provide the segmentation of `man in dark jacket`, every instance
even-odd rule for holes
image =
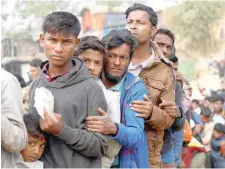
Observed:
[[[30,105],[29,109],[31,113],[37,113],[37,111],[34,107],[34,101],[35,89],[43,87],[49,90],[54,97],[54,115],[57,121],[55,121],[49,116],[48,112],[44,112],[44,119],[40,119],[40,128],[45,132],[49,134],[48,138],[48,143],[41,159],[44,163],[45,168],[101,168],[101,158],[105,153],[107,149],[107,140],[103,135],[90,132],[88,132],[85,126],[85,120],[87,116],[98,115],[97,109],[100,107],[105,111],[107,107],[103,92],[98,84],[88,75],[88,71],[81,60],[76,58],[72,58],[77,41],[77,38],[80,31],[80,24],[76,16],[71,13],[65,12],[53,12],[46,17],[42,26],[43,32],[40,36],[40,43],[44,48],[44,52],[48,60],[40,65],[41,71],[37,79],[33,83],[30,90]]]
[[[219,123],[218,123],[214,126],[213,137],[213,138],[211,142],[211,155],[212,167],[215,168],[225,168],[225,158],[221,151],[220,152],[221,145],[225,140],[225,126],[223,124]]]

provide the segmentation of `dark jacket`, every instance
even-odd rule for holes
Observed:
[[[220,146],[222,141],[225,141],[225,135],[222,136],[218,139],[212,139],[211,144],[211,155],[212,167],[215,168],[225,168],[225,157],[221,154],[220,150]]]
[[[73,58],[74,67],[70,71],[70,72],[62,76],[51,82],[49,82],[45,74],[41,72],[37,79],[33,83],[30,90],[30,111],[33,113],[37,113],[36,109],[33,107],[34,103],[34,93],[36,88],[44,87],[51,91],[54,97],[54,112],[61,114],[64,120],[65,126],[62,132],[57,136],[50,135],[42,158],[41,159],[44,163],[45,168],[101,168],[101,158],[105,153],[107,149],[107,140],[104,135],[88,132],[85,126],[85,119],[89,116],[94,116],[98,115],[97,107],[101,107],[103,110],[107,110],[107,106],[102,89],[100,87],[95,81],[95,80],[88,75],[88,70],[84,67],[84,63],[80,60],[76,58]],[[47,63],[48,62],[43,62],[41,68]]]

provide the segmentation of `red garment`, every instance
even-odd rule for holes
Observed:
[[[49,74],[49,63],[48,63],[44,65],[42,69],[43,73],[45,74],[48,79],[49,82],[53,82],[55,80],[59,77],[61,77],[68,73],[69,73],[69,71],[61,75],[55,76],[56,77],[51,77]]]
[[[185,148],[185,149],[182,155],[184,157],[182,157],[184,162],[186,166],[186,168],[190,168],[191,163],[193,154],[195,152],[206,152],[205,148],[203,147],[189,147]]]

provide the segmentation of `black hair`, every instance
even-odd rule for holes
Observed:
[[[216,123],[214,127],[214,131],[215,130],[221,133],[225,134],[225,125],[224,125],[220,123]]]
[[[195,103],[198,105],[200,104],[199,101],[199,100],[194,99],[190,102]]]
[[[105,57],[107,53],[106,50],[106,48],[103,42],[98,38],[94,36],[86,36],[82,38],[81,37],[78,48],[76,55],[77,53],[77,57],[78,56],[86,50],[91,49],[97,51],[98,51],[104,55]]]
[[[207,107],[201,107],[201,113],[200,114],[206,117],[210,117],[212,115],[212,111]]]
[[[36,59],[32,59],[30,63],[30,66],[36,67],[40,66],[38,65],[43,61],[41,59],[35,58]]]
[[[175,37],[172,31],[168,30],[169,29],[159,28],[153,37],[153,41],[155,37],[157,34],[164,34],[168,36],[168,38],[169,36],[172,41],[172,44],[174,47]]]
[[[137,45],[137,43],[136,39],[133,38],[130,32],[126,29],[122,29],[118,30],[113,30],[109,32],[109,34],[104,37],[103,38],[102,40],[105,45],[107,48],[109,50],[113,48],[119,47],[120,46],[125,43],[129,45],[131,50],[130,51],[130,60],[132,57],[134,52]]]
[[[216,95],[213,100],[213,102],[222,101],[220,102],[224,103],[224,98],[218,95]]]
[[[79,33],[80,33],[81,27],[80,23],[78,19],[74,14],[67,12],[61,11],[57,11],[59,12],[54,12],[46,16],[44,22],[43,21],[42,27],[43,33],[47,33],[45,32],[51,33],[55,33],[59,32],[68,35],[68,34],[72,34],[77,37],[78,37]]]
[[[126,10],[126,19],[127,19],[130,12],[139,10],[142,11],[146,11],[148,13],[149,17],[149,19],[151,23],[153,26],[157,26],[158,22],[158,17],[155,11],[150,7],[139,3],[134,3],[136,4],[132,4],[134,5],[130,7]]]
[[[46,137],[45,136],[44,132],[40,129],[39,121],[40,117],[37,115],[29,113],[25,114],[24,114],[23,118],[25,125],[27,129],[27,131],[30,135],[38,137],[44,137],[42,136]]]
[[[178,62],[178,58],[174,55],[170,57],[172,58],[168,59],[174,63],[177,63]]]
[[[209,96],[204,99],[210,102],[213,102],[214,98],[215,97]]]

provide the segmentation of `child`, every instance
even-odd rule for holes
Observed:
[[[222,154],[220,150],[222,144],[225,140],[225,126],[223,124],[219,123],[217,123],[214,128],[213,134],[213,138],[211,144],[211,155],[212,167],[215,168],[225,168],[225,158]]]
[[[42,155],[46,144],[46,138],[45,134],[41,130],[39,124],[39,118],[37,115],[31,114],[27,113],[29,114],[25,114],[23,118],[28,132],[28,143],[26,147],[21,152],[22,155],[25,162],[26,162],[25,164],[33,168],[35,167],[42,168],[43,168],[43,163],[39,161],[38,161]]]
[[[106,50],[103,43],[97,37],[91,36],[88,36],[81,38],[78,49],[77,53],[79,58],[83,60],[84,61],[87,68],[88,68],[89,74],[97,80],[103,91],[107,102],[108,108],[107,115],[113,122],[120,123],[120,93],[118,92],[107,90],[104,85],[100,79],[98,79],[101,73],[103,65],[104,65],[104,58],[106,54]],[[109,140],[108,145],[108,150],[106,154],[107,155],[102,158],[102,167],[105,168],[110,168],[112,163],[114,159],[114,156],[118,154],[121,147],[119,143],[114,140]]]

